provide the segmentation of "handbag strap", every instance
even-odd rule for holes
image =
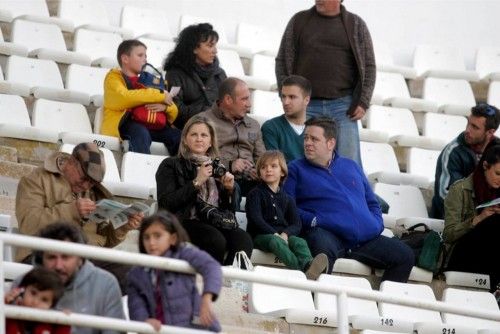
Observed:
[[[141,69],[141,73],[145,71],[146,67],[150,67],[158,74],[161,79],[163,79],[163,76],[161,72],[151,64],[149,63],[145,63],[142,67]]]
[[[431,230],[425,223],[419,223],[417,224],[416,224],[408,228],[407,227],[407,231],[414,231],[418,228],[420,227],[424,227],[424,231],[427,232]]]

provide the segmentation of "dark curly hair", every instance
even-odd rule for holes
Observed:
[[[213,41],[217,42],[219,39],[218,33],[214,30],[212,25],[208,23],[199,23],[201,24],[191,25],[183,29],[179,34],[175,48],[168,56],[165,62],[164,69],[166,71],[173,68],[178,67],[189,73],[193,71],[196,57],[193,51],[200,45],[198,44],[208,41]]]

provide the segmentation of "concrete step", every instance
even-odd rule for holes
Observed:
[[[18,162],[17,151],[17,149],[12,147],[4,146],[0,146],[0,161]]]
[[[17,151],[18,162],[32,164],[38,166],[42,166],[45,157],[54,151],[58,150],[59,145],[55,143],[48,143],[14,138],[0,137],[0,145],[15,148]]]

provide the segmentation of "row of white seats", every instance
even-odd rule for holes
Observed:
[[[416,45],[413,56],[413,67],[395,65],[392,55],[392,52],[388,45],[382,42],[375,41],[374,45],[377,67],[379,71],[386,72],[401,73],[406,79],[426,78],[430,77],[450,79],[462,79],[467,81],[474,82],[481,80],[486,81],[493,81],[500,80],[500,47],[481,47],[477,49],[475,63],[475,70],[467,70],[465,64],[464,58],[460,49],[456,47],[441,45]]]
[[[358,330],[372,330],[388,332],[413,333],[414,329],[419,333],[436,333],[436,329],[441,333],[445,328],[450,330],[449,333],[478,333],[478,330],[484,330],[479,333],[493,333],[500,330],[500,322],[485,320],[424,309],[380,302],[371,301],[348,297],[347,310],[351,327]],[[337,322],[336,296],[323,293],[314,293],[314,300],[308,291],[277,287],[262,284],[252,283],[250,287],[249,306],[251,312],[275,316],[284,317],[287,322],[319,326],[336,327]],[[454,288],[445,288],[442,301],[454,305],[467,306],[500,313],[494,296],[487,292],[461,290]],[[409,284],[386,281],[381,283],[380,291],[387,295],[411,297],[423,301],[437,301],[430,286],[418,284]],[[319,281],[329,285],[345,286],[368,291],[372,289],[367,279],[360,277],[349,277],[329,275],[321,275]],[[297,271],[257,266],[254,271],[266,276],[290,277],[296,280],[306,280],[304,273]]]

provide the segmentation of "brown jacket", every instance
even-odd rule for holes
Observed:
[[[67,153],[57,152],[46,158],[44,166],[36,169],[30,174],[21,178],[18,186],[16,200],[16,215],[19,226],[20,233],[26,235],[36,235],[44,227],[55,222],[62,221],[76,224],[81,227],[88,239],[89,244],[112,248],[124,240],[128,230],[125,226],[115,230],[111,224],[97,224],[91,221],[86,222],[81,219],[76,206],[76,199],[69,184],[61,174],[56,161],[58,157]],[[84,196],[94,200],[111,197],[111,195],[101,184],[86,192]],[[16,254],[16,261],[21,261],[30,254],[30,249],[18,248]]]
[[[360,17],[347,11],[344,6],[341,6],[341,17],[345,27],[358,68],[360,79],[353,92],[353,101],[350,110],[351,111],[360,104],[365,110],[369,107],[375,83],[376,75],[376,68],[374,52],[371,37],[366,24]],[[277,55],[275,68],[278,85],[281,90],[281,81],[286,77],[295,73],[296,58],[298,45],[298,41],[302,26],[307,23],[309,16],[316,10],[314,6],[311,9],[299,12],[292,17],[288,23],[282,38],[281,44]],[[317,56],[321,56],[320,52]]]
[[[215,126],[216,130],[221,161],[228,168],[234,160],[241,158],[256,163],[257,159],[266,151],[262,137],[259,123],[250,117],[246,116],[239,122],[235,124],[224,116],[222,111],[215,103],[212,108],[203,113]]]

